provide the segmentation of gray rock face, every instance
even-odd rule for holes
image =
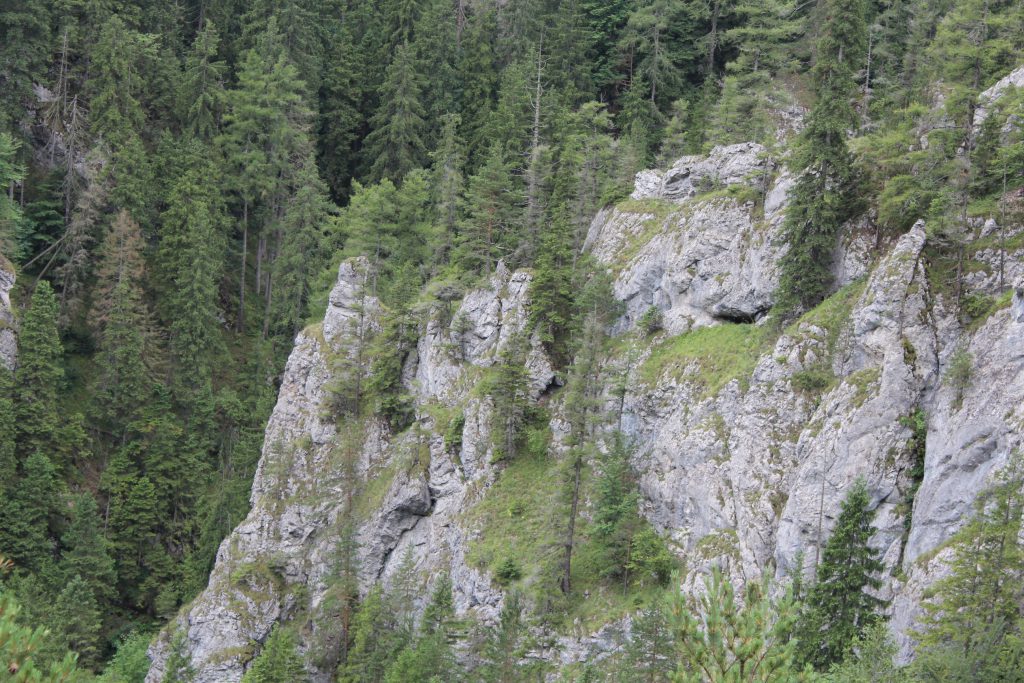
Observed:
[[[765,149],[754,142],[714,148],[708,157],[684,157],[666,172],[646,171],[638,174],[632,203],[600,212],[592,223],[584,247],[615,272],[614,294],[626,304],[626,312],[615,328],[616,333],[630,329],[651,307],[661,310],[666,330],[674,334],[713,324],[717,321],[750,322],[761,318],[771,307],[779,276],[777,264],[784,248],[781,232],[787,196],[794,179],[786,172],[768,182],[775,167],[765,156]],[[870,259],[870,237],[865,230],[852,230],[836,256],[836,278],[841,286],[864,274]]]
[[[0,254],[0,363],[9,370],[13,371],[16,365],[17,351],[16,322],[10,299],[10,293],[15,283],[15,274]]]
[[[266,430],[263,454],[253,484],[251,514],[221,545],[208,588],[165,631],[150,651],[153,662],[147,681],[161,681],[173,631],[183,629],[198,683],[239,681],[247,664],[278,619],[290,618],[302,607],[316,614],[330,583],[348,497],[355,494],[368,507],[355,515],[361,591],[392,580],[404,562],[409,562],[424,585],[446,571],[452,578],[456,610],[487,621],[498,618],[503,596],[481,572],[465,562],[472,529],[466,526],[465,511],[482,497],[496,474],[491,461],[490,404],[487,398],[466,398],[481,369],[493,364],[501,350],[519,338],[525,346],[534,398],[556,378],[538,340],[526,334],[526,311],[530,274],[499,268],[486,287],[468,293],[446,323],[439,311],[431,320],[406,363],[406,378],[417,399],[417,423],[396,438],[376,419],[361,421],[332,414],[332,384],[339,367],[351,367],[359,349],[379,328],[380,305],[368,292],[368,263],[360,260],[343,263],[323,322],[299,335],[287,364],[277,403]],[[424,408],[430,403],[463,412],[462,449],[450,453],[441,435],[446,431]],[[329,672],[313,671],[315,680],[330,680]],[[425,603],[430,591],[426,584],[416,600]]]
[[[982,125],[989,115],[994,104],[1010,87],[1024,88],[1024,66],[1021,66],[1004,77],[991,87],[978,96],[978,106],[975,111],[973,132],[976,136],[981,130]]]

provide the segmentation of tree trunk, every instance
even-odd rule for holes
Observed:
[[[241,250],[240,279],[239,292],[239,306],[236,324],[236,330],[241,333],[244,328],[245,293],[246,279],[247,255],[248,227],[248,200],[243,200],[243,236]]]
[[[579,493],[581,481],[582,459],[582,452],[577,446],[573,465],[574,473],[574,483],[570,514],[564,551],[563,572],[561,587],[563,594],[569,594],[571,590],[571,563],[574,541],[575,523],[578,511]]]

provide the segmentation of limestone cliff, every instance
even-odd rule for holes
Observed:
[[[777,335],[762,322],[773,301],[789,177],[756,143],[717,148],[706,157],[686,157],[667,170],[641,173],[632,198],[596,216],[584,247],[609,269],[625,312],[612,331],[619,341],[604,361],[603,374],[627,377],[625,397],[606,389],[607,435],[620,428],[634,445],[632,460],[641,482],[641,511],[681,557],[684,590],[694,590],[711,565],[723,566],[739,582],[792,572],[801,556],[808,572],[829,533],[846,490],[860,477],[866,481],[876,513],[874,543],[888,567],[883,593],[905,653],[925,588],[942,573],[941,546],[963,524],[977,495],[1020,443],[1024,413],[1024,287],[1004,294],[1002,284],[1024,278],[1024,252],[998,253],[984,241],[996,228],[1017,235],[1023,226],[974,223],[978,269],[966,280],[970,293],[993,297],[993,308],[966,327],[957,319],[948,291],[929,275],[927,226],[920,222],[908,233],[877,249],[864,221],[849,225],[836,256],[837,293]],[[504,596],[485,564],[471,559],[484,534],[475,510],[487,501],[504,475],[503,463],[493,461],[492,401],[477,387],[512,339],[526,339],[529,399],[549,410],[555,459],[564,422],[557,388],[562,381],[527,325],[531,273],[500,268],[483,287],[457,296],[435,296],[404,366],[403,382],[415,405],[413,425],[396,435],[381,420],[338,412],[336,382],[361,380],[354,357],[379,327],[379,304],[367,294],[367,264],[359,260],[342,263],[324,322],[299,334],[288,362],[253,487],[251,514],[222,544],[208,588],[181,613],[153,647],[149,681],[160,681],[172,635],[180,629],[200,683],[237,681],[276,621],[302,619],[303,648],[314,652],[346,521],[354,523],[361,590],[390,581],[401,563],[411,561],[425,589],[443,572],[451,575],[457,613],[493,621]],[[629,630],[629,619],[584,633],[552,634],[541,654],[559,663],[598,657],[617,646],[614,630]],[[660,311],[666,328],[647,337],[635,324],[652,307]],[[954,354],[971,358],[970,381],[952,380],[947,371]],[[330,666],[309,655],[315,680],[329,680]]]
[[[0,363],[9,370],[14,370],[16,364],[17,346],[15,319],[10,300],[10,293],[14,286],[15,276],[13,268],[1,254],[0,257]]]

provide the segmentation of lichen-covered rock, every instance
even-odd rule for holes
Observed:
[[[0,254],[0,365],[12,371],[15,369],[17,353],[16,323],[10,300],[10,293],[15,283],[15,275],[13,269]]]
[[[1024,65],[1008,74],[978,96],[978,104],[974,113],[973,126],[974,135],[979,134],[983,124],[989,115],[993,105],[1012,87],[1019,88],[1024,88]]]

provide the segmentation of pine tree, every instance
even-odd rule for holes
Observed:
[[[918,670],[925,675],[932,668],[933,675],[922,676],[922,680],[936,680],[939,675],[950,681],[987,680],[1013,680],[1000,677],[1000,651],[1014,647],[1012,641],[1021,639],[1020,607],[1024,574],[1024,547],[1019,540],[1024,513],[1024,465],[1019,455],[1014,455],[990,488],[977,498],[975,515],[952,539],[953,555],[949,565],[951,574],[935,583],[935,596],[925,603],[926,614],[920,638]]]
[[[220,129],[221,121],[226,105],[225,79],[227,66],[217,58],[219,39],[217,29],[212,21],[207,20],[193,42],[192,50],[186,57],[179,98],[181,110],[179,117],[183,127],[187,132],[199,140],[212,141]]]
[[[146,116],[140,97],[144,84],[139,69],[144,57],[153,50],[153,37],[136,32],[127,26],[120,16],[112,14],[104,23],[90,52],[90,62],[95,68],[88,81],[90,94],[90,129],[94,136],[101,138],[116,149],[127,136],[141,132]]]
[[[79,576],[75,575],[65,585],[53,606],[51,621],[56,627],[57,633],[65,648],[78,654],[78,661],[81,666],[94,670],[100,662],[101,630],[101,621],[100,614],[93,591],[89,584]]]
[[[855,78],[866,38],[866,11],[863,0],[827,0],[822,6],[822,27],[816,50],[816,62],[812,72],[816,101],[810,112],[794,160],[794,166],[801,172],[791,193],[783,231],[790,247],[780,262],[781,276],[777,303],[784,316],[812,307],[827,295],[832,285],[831,265],[837,237],[842,224],[855,211],[858,190],[856,175],[846,141],[847,131],[859,122],[850,102],[856,89]]]
[[[521,439],[528,415],[529,401],[529,378],[525,365],[528,340],[521,334],[510,338],[499,354],[493,378],[488,388],[488,394],[492,402],[492,431],[494,443],[493,461],[513,459],[518,453]]]
[[[62,362],[63,351],[57,328],[58,306],[52,289],[47,281],[39,281],[32,296],[31,303],[22,323],[18,338],[18,366],[15,377],[18,451],[23,458],[33,453],[61,453],[54,447],[62,424],[58,402],[58,393],[63,383],[64,373]]]
[[[193,149],[188,152],[191,156],[188,166],[174,182],[168,200],[167,208],[161,216],[163,227],[159,251],[163,272],[164,304],[166,308],[162,313],[170,332],[169,347],[177,369],[176,380],[182,390],[208,391],[213,359],[221,349],[218,296],[224,250],[223,216],[219,198],[207,180],[215,175],[213,165],[200,159],[201,150]]]
[[[54,467],[48,457],[36,450],[25,460],[22,467],[22,475],[13,494],[0,508],[4,517],[0,530],[0,551],[20,567],[35,570],[48,570],[52,562],[54,545],[50,532],[52,522],[59,503],[59,481]]]
[[[5,2],[0,9],[0,82],[0,130],[12,130],[23,119],[25,107],[29,104],[33,85],[42,81],[51,47],[51,12],[49,3],[35,3]]]
[[[491,147],[486,159],[478,172],[469,179],[466,195],[466,214],[461,229],[456,261],[468,271],[489,275],[498,260],[513,251],[522,215],[522,192],[517,180],[512,174],[511,164],[506,160],[506,154],[501,143],[495,142]]]
[[[640,529],[641,521],[638,512],[638,493],[628,458],[628,451],[621,434],[616,433],[611,447],[601,463],[601,473],[597,482],[597,494],[595,503],[593,538],[602,555],[602,574],[621,580],[624,585],[629,581],[629,568],[634,537]]]
[[[287,629],[275,625],[259,653],[242,679],[242,683],[299,683],[308,679],[300,657],[297,653],[294,635]]]
[[[660,683],[670,680],[669,676],[675,669],[675,644],[665,608],[662,604],[655,604],[639,612],[633,619],[630,639],[624,646],[625,656],[622,663],[620,676],[623,683]]]
[[[100,260],[97,270],[97,283],[94,288],[94,305],[89,317],[98,337],[98,364],[101,370],[94,388],[94,396],[104,420],[108,422],[116,433],[120,433],[150,398],[153,380],[147,361],[155,363],[157,352],[153,338],[153,323],[144,299],[145,265],[143,255],[144,242],[139,225],[123,210],[118,214],[100,247]]]
[[[116,598],[116,575],[112,558],[110,557],[108,544],[103,534],[103,521],[100,516],[95,499],[89,493],[81,493],[72,498],[71,523],[60,538],[63,548],[61,559],[61,568],[67,580],[77,577],[86,582],[99,605],[108,604]]]
[[[306,307],[315,278],[323,270],[322,258],[325,228],[332,209],[326,195],[326,189],[318,174],[314,159],[311,154],[298,172],[296,189],[288,200],[281,221],[282,236],[279,252],[273,266],[275,289],[271,318],[273,328],[285,332],[289,341],[301,328],[305,319]]]
[[[482,665],[478,671],[480,679],[485,683],[514,683],[531,679],[542,667],[537,664],[524,662],[527,653],[533,645],[532,639],[523,612],[522,598],[518,592],[512,592],[506,596],[497,625],[486,630],[481,655]]]
[[[15,445],[16,431],[16,417],[15,404],[13,398],[13,377],[6,367],[0,366],[0,500],[7,500],[13,491],[16,480],[18,462]],[[0,509],[4,504],[0,502]]]
[[[21,208],[7,193],[0,192],[0,253],[15,261],[20,261],[27,255],[30,247]],[[16,159],[20,145],[8,132],[0,131],[0,188],[10,188],[24,180],[25,170]]]
[[[423,118],[425,111],[421,102],[422,90],[422,78],[418,72],[413,52],[406,42],[396,48],[394,58],[386,71],[386,78],[380,89],[381,104],[370,122],[374,130],[366,138],[366,153],[373,162],[370,169],[371,176],[376,179],[387,178],[398,183],[409,171],[422,166],[426,158],[424,141],[425,125]]]
[[[884,567],[878,558],[878,552],[868,545],[874,530],[871,524],[874,513],[870,508],[870,500],[864,480],[858,480],[844,499],[835,527],[824,549],[814,585],[809,592],[799,634],[800,653],[804,661],[814,665],[818,670],[826,670],[833,664],[841,662],[850,644],[877,620],[883,601],[866,591],[881,588],[881,580],[878,575]]]
[[[347,197],[351,179],[356,171],[356,147],[365,122],[361,107],[365,94],[366,87],[364,62],[365,56],[359,49],[346,21],[340,34],[329,44],[328,65],[321,88],[317,142],[317,155],[324,179],[330,188],[332,197],[336,199]]]
[[[792,683],[817,680],[812,671],[800,670],[796,663],[796,641],[790,637],[797,618],[797,611],[789,594],[775,601],[770,598],[772,588],[767,574],[762,582],[751,581],[745,586],[742,602],[738,601],[732,584],[716,567],[705,581],[706,593],[689,606],[682,593],[674,592],[669,603],[669,616],[675,638],[678,663],[673,680],[682,683],[703,683],[707,681],[757,681],[765,683]]]
[[[439,265],[446,263],[452,252],[458,232],[460,210],[465,182],[463,172],[465,161],[464,145],[457,132],[462,118],[457,114],[447,114],[443,120],[441,135],[437,148],[433,153],[433,173],[432,184],[434,189],[436,213],[444,233],[439,245],[439,253],[435,254],[434,262]]]
[[[168,656],[165,665],[165,673],[161,683],[192,683],[195,678],[195,671],[191,664],[191,660],[187,645],[187,635],[183,629],[177,629],[171,639]]]

